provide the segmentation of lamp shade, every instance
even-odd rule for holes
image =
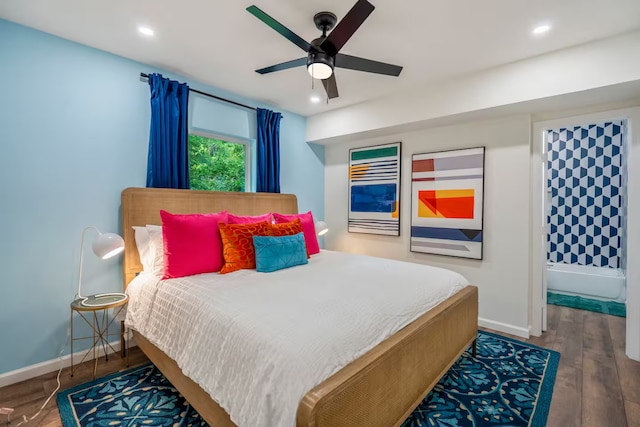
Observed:
[[[93,241],[92,248],[95,255],[104,260],[112,257],[123,251],[125,246],[123,238],[117,234],[113,233],[103,233],[98,235],[96,239]]]
[[[328,231],[328,227],[325,221],[317,221],[315,225],[316,229],[317,235],[321,236],[326,234]]]

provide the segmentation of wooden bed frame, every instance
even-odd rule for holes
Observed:
[[[321,427],[374,426],[387,427],[401,425],[461,354],[475,341],[477,334],[478,304],[477,287],[468,286],[423,315],[309,391],[299,403],[297,414],[297,426]],[[233,193],[167,189],[129,188],[122,191],[122,223],[125,243],[124,272],[124,288],[142,269],[137,251],[132,225],[161,224],[159,212],[162,208],[172,213],[204,213],[225,210],[238,215],[258,215],[266,212],[297,213],[297,200],[295,195],[260,193]],[[226,412],[197,384],[183,374],[177,363],[141,335],[134,331],[135,342],[209,424],[216,427],[230,427],[235,426]]]

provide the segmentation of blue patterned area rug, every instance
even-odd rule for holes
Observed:
[[[472,357],[470,351],[464,353],[406,421],[402,427],[434,426],[441,427],[525,426],[541,427],[546,424],[559,358],[559,353],[482,331],[478,335],[477,357]],[[148,364],[140,367],[113,374],[59,393],[57,397],[59,410],[64,427],[143,426],[208,426],[154,365]]]
[[[469,350],[462,355],[404,423],[403,427],[433,426],[444,427],[526,426],[533,427],[542,427],[546,425],[560,354],[557,352],[487,332],[479,331],[477,343],[477,354],[474,359]]]

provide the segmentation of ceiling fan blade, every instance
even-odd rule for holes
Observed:
[[[348,69],[392,76],[398,76],[404,67],[371,60],[344,54],[337,54],[335,58],[335,67],[338,67]]]
[[[285,62],[256,70],[257,73],[261,74],[265,74],[273,72],[278,71],[284,70],[300,66],[304,66],[307,62],[307,58],[301,58]]]
[[[358,0],[352,8],[337,25],[331,32],[328,37],[324,40],[320,46],[328,55],[335,56],[338,52],[373,11],[376,8],[366,0]]]
[[[335,73],[331,73],[333,74],[328,78],[322,80],[322,82],[329,99],[337,98],[339,96],[338,92],[336,79],[335,77]]]
[[[311,47],[310,43],[306,41],[279,22],[254,5],[247,7],[247,11],[255,16],[267,25],[298,46],[305,51],[308,52]]]

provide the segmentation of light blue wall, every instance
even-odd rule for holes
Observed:
[[[129,186],[145,186],[149,120],[149,86],[139,80],[139,73],[159,71],[172,78],[185,79],[167,72],[5,21],[0,20],[0,175],[0,269],[2,273],[0,300],[0,374],[55,358],[65,344],[69,317],[69,304],[76,291],[81,231],[86,225],[94,225],[104,231],[120,231],[120,191]],[[284,111],[281,129],[282,191],[298,194],[300,209],[324,213],[324,151],[322,147],[313,147],[305,142],[306,118]],[[194,100],[192,115],[205,130],[250,140],[255,137],[255,119],[251,111],[208,100]],[[102,262],[90,255],[86,256],[83,290],[90,293],[119,290],[121,286],[121,257]],[[189,82],[192,87],[252,105],[270,108],[219,89]]]

